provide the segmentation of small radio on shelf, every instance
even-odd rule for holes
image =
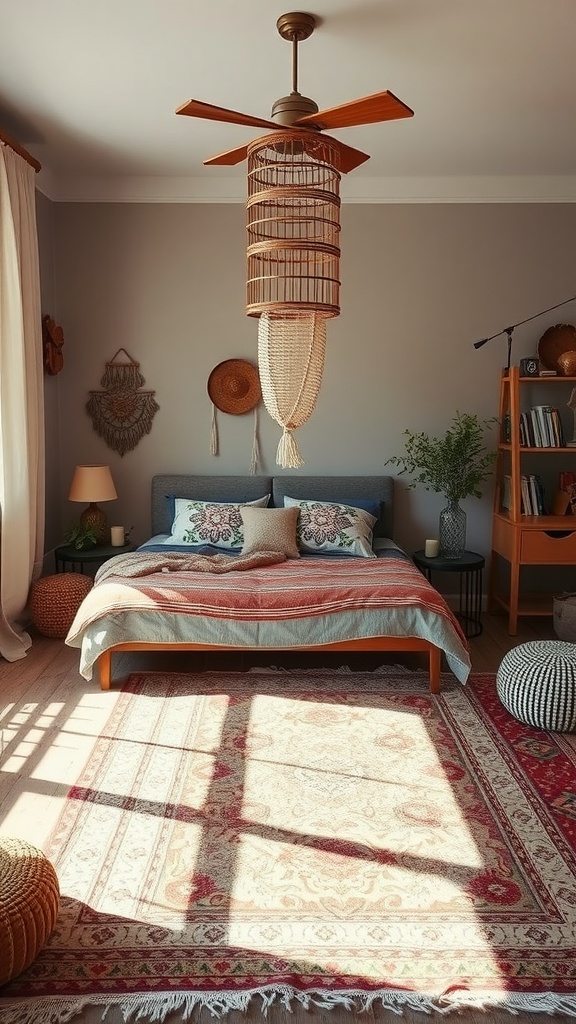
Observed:
[[[520,359],[519,368],[520,377],[539,377],[539,360],[535,357],[528,357]]]

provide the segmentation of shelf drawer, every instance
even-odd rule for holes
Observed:
[[[576,564],[576,531],[568,533],[564,531],[555,531],[543,532],[533,531],[522,531],[520,562],[524,564]]]

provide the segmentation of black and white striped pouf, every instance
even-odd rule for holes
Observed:
[[[502,660],[496,676],[497,693],[504,707],[518,720],[536,728],[561,732],[568,732],[576,729],[576,644],[560,641],[538,640],[519,645],[508,652]]]

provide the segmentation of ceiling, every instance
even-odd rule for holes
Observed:
[[[285,12],[302,9],[318,18],[317,30],[299,46],[299,89],[323,109],[388,88],[415,110],[414,118],[335,131],[335,136],[372,157],[343,181],[343,196],[374,201],[576,201],[576,6],[573,0],[309,0],[303,8],[275,0],[0,0],[0,125],[43,163],[38,185],[55,200],[91,199],[233,201],[244,199],[244,166],[205,168],[202,159],[246,143],[262,130],[175,116],[176,107],[193,98],[269,119],[272,102],[291,91],[292,47],[276,32],[276,19]]]

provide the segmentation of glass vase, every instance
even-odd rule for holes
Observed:
[[[459,505],[457,500],[450,500],[447,506],[441,510],[439,517],[439,532],[440,556],[449,559],[457,559],[461,557],[465,549],[466,535],[466,513]]]

